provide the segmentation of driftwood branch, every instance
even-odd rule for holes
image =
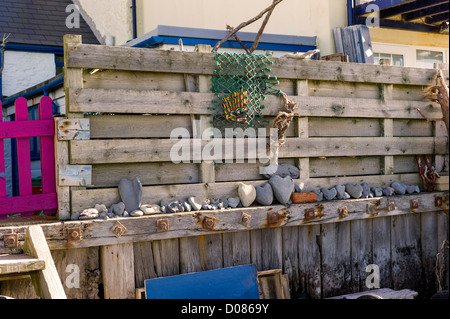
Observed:
[[[256,49],[258,45],[265,28],[275,8],[275,6],[274,5],[270,11],[269,10],[259,30],[252,46],[250,49],[250,53],[253,53]],[[273,2],[273,4],[277,1],[275,0]]]
[[[251,53],[249,48],[240,40],[236,34],[233,35],[236,41],[243,47],[246,52],[246,53],[250,54]],[[227,30],[231,32],[232,30],[233,32],[233,28],[231,26],[227,25]]]
[[[443,117],[439,119],[430,119],[418,108],[416,108],[423,118],[424,118],[428,121],[444,121],[447,129],[447,135],[449,135],[449,89],[445,82],[444,76],[442,70],[438,69],[435,77],[433,85],[425,89],[424,92],[426,98],[435,102],[440,103]]]
[[[261,12],[255,17],[247,21],[242,23],[237,27],[232,30],[225,38],[220,41],[214,46],[213,51],[217,51],[220,46],[222,45],[238,32],[238,31],[260,19],[265,14],[270,11],[277,5],[283,1],[284,0],[277,0],[274,2],[268,7]]]

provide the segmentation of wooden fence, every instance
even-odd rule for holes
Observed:
[[[424,121],[414,108],[418,107],[431,118],[441,117],[440,106],[423,99],[422,90],[432,80],[435,70],[334,62],[273,58],[272,74],[280,80],[279,88],[299,104],[294,120],[288,131],[287,143],[279,150],[279,162],[296,165],[300,170],[299,182],[303,182],[307,191],[340,184],[366,182],[374,186],[387,186],[393,181],[421,185],[415,155],[430,155],[441,175],[437,192],[367,199],[325,201],[311,204],[259,206],[221,211],[205,211],[100,221],[71,221],[42,225],[63,281],[67,278],[66,265],[76,264],[83,270],[79,289],[65,289],[69,298],[134,298],[134,289],[142,287],[145,279],[252,263],[260,270],[281,269],[288,275],[292,296],[319,298],[366,290],[366,265],[375,264],[380,268],[381,288],[413,289],[427,295],[436,290],[433,268],[440,245],[448,236],[448,138],[441,124]],[[255,185],[265,182],[259,171],[260,163],[240,163],[212,165],[207,162],[173,164],[168,153],[175,142],[168,137],[174,128],[186,128],[195,139],[210,125],[212,100],[211,77],[215,68],[214,55],[200,46],[197,53],[85,45],[78,36],[65,36],[65,77],[67,118],[57,120],[57,179],[59,215],[62,220],[69,219],[72,213],[101,204],[110,205],[120,201],[118,186],[120,179],[138,177],[143,185],[143,203],[152,204],[164,199],[185,199],[192,195],[207,198],[229,197],[237,194],[237,184],[242,181]],[[281,102],[278,97],[268,97],[264,114],[269,120],[275,117]],[[11,227],[0,232],[17,232],[21,238],[24,227]],[[306,210],[313,210],[316,218],[305,220]],[[69,236],[73,229],[81,236],[73,240]],[[338,214],[341,208],[347,208],[348,216]],[[10,292],[5,283],[2,293]],[[166,228],[157,227],[165,222]]]
[[[0,118],[0,173],[5,173],[5,160],[4,143],[3,139],[8,138],[16,138],[17,142],[17,154],[20,196],[10,197],[6,197],[6,180],[5,176],[0,176],[0,219],[6,219],[8,214],[21,213],[21,216],[28,216],[33,215],[33,211],[38,211],[43,210],[45,214],[55,214],[57,207],[57,200],[55,178],[54,142],[55,130],[52,109],[52,101],[49,97],[44,97],[40,100],[39,109],[39,120],[31,121],[28,120],[28,106],[26,98],[18,98],[15,102],[16,117],[15,121],[5,122]],[[30,156],[30,137],[39,137],[41,165],[42,187],[42,194],[32,194],[32,186]]]

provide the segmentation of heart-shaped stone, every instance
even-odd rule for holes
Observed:
[[[240,198],[238,197],[231,197],[227,199],[228,201],[228,203],[229,207],[234,208],[238,207],[238,206],[240,203]]]
[[[271,185],[268,183],[264,183],[264,184],[256,186],[255,188],[256,192],[256,202],[264,206],[267,206],[272,205],[273,199],[273,191]]]
[[[286,205],[290,199],[291,195],[295,188],[294,183],[291,177],[287,176],[283,178],[278,175],[275,175],[270,178],[269,182],[272,187],[274,196],[281,204]]]
[[[407,187],[405,184],[397,182],[393,182],[392,184],[391,182],[391,187],[394,189],[396,194],[399,195],[405,195]]]
[[[256,197],[256,191],[254,186],[242,183],[239,183],[238,190],[238,194],[241,202],[244,207],[248,207],[255,201]]]
[[[333,188],[328,189],[324,187],[322,189],[321,187],[321,192],[322,192],[326,200],[332,200],[337,196],[337,192],[336,188],[332,187]]]
[[[361,198],[363,190],[363,188],[361,185],[357,184],[347,183],[346,185],[345,183],[346,191],[351,197],[356,199]]]
[[[202,202],[199,198],[194,196],[191,196],[187,199],[193,210],[198,211],[200,211],[202,207]]]
[[[341,200],[345,199],[345,185],[336,185],[335,188],[337,192],[337,199]]]
[[[125,204],[125,211],[132,212],[140,209],[142,198],[142,185],[138,178],[134,178],[133,180],[123,179],[120,182],[118,187],[119,189],[119,193],[123,203]]]
[[[386,196],[391,196],[395,194],[395,190],[391,187],[387,187],[383,189],[383,195]]]

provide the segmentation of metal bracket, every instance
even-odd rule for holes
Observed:
[[[388,200],[387,205],[387,210],[390,211],[394,211],[396,208],[395,201],[391,200]]]
[[[122,224],[118,221],[112,226],[111,231],[117,238],[120,238],[123,234],[127,232],[127,228]]]
[[[18,248],[18,235],[17,233],[14,233],[10,234],[5,234],[3,235],[4,247],[7,248]]]
[[[272,212],[267,214],[267,224],[274,224],[278,223],[279,219],[279,214],[276,212]]]
[[[418,209],[419,207],[419,201],[417,199],[414,199],[410,200],[410,209],[413,210]]]
[[[246,213],[242,213],[242,215],[241,215],[239,223],[244,226],[247,227],[249,226],[251,219],[251,215],[250,215]]]
[[[347,206],[345,206],[340,208],[339,207],[338,213],[340,218],[344,218],[348,217],[348,213],[349,214]]]
[[[215,224],[216,226],[217,219],[211,216],[206,216],[203,220],[203,228],[210,230],[214,230]]]
[[[443,204],[443,198],[440,196],[435,196],[435,207],[439,207],[440,208]]]
[[[82,241],[82,232],[80,227],[74,227],[72,228],[67,228],[67,242],[77,242]]]
[[[159,219],[161,220],[157,220],[156,225],[157,223],[157,231],[158,233],[163,232],[167,232],[169,229],[169,220],[167,219]]]
[[[311,220],[315,218],[316,216],[316,212],[314,208],[310,208],[312,209],[305,209],[304,220]]]

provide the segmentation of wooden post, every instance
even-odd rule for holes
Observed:
[[[129,243],[127,244],[123,244],[103,246],[100,249],[100,258],[104,291],[104,299],[135,299],[135,282],[133,243]]]
[[[301,117],[301,116],[297,118],[297,125],[296,129],[297,131],[297,136],[301,138],[309,138],[309,121],[308,117]],[[300,170],[300,180],[308,180],[310,177],[310,159],[306,157],[304,158],[298,158],[298,166]],[[297,96],[309,96],[308,80],[296,80],[297,88]],[[299,107],[301,113],[301,104]]]
[[[389,103],[393,98],[393,84],[382,84],[381,91],[381,98],[385,104]],[[394,156],[384,156],[384,162],[383,169],[384,175],[390,175],[394,174]],[[393,137],[394,133],[394,124],[393,119],[383,119],[383,127],[384,137]],[[383,65],[391,65],[391,59],[383,59],[382,62]]]
[[[68,52],[70,44],[82,44],[82,37],[79,35],[64,35],[64,81],[65,97],[66,117],[69,119],[77,117],[83,117],[83,115],[71,113],[70,109],[71,105],[69,89],[78,88],[83,88],[83,70],[80,68],[69,68],[68,58],[69,52]],[[57,186],[58,202],[58,218],[61,220],[69,220],[71,217],[71,193],[70,195],[71,188],[68,186],[59,185],[59,182]],[[56,172],[57,176],[56,180],[59,181],[59,172],[61,166],[70,164],[69,158],[70,150],[70,146],[69,141],[56,139],[56,163],[57,167]]]
[[[41,226],[34,225],[36,226],[29,226],[26,235],[23,250],[25,254],[45,261],[45,269],[36,273],[31,275],[34,287],[37,293],[41,298],[48,299],[66,299],[66,295],[57,271],[43,232]]]

